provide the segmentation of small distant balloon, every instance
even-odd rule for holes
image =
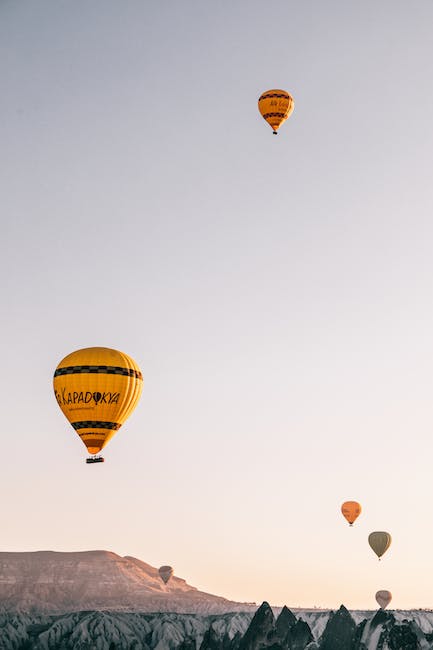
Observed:
[[[277,134],[279,128],[288,118],[294,110],[294,98],[285,90],[274,89],[266,91],[259,97],[258,104],[259,111],[267,123],[271,126],[274,134]]]
[[[380,559],[390,546],[392,540],[391,535],[387,532],[380,531],[376,531],[369,534],[368,540],[369,544],[372,549]]]
[[[379,605],[381,609],[385,609],[392,599],[392,595],[390,591],[386,590],[379,590],[376,594],[375,596],[376,600]]]
[[[161,566],[159,569],[159,574],[161,578],[166,585],[168,581],[169,581],[173,574],[173,568],[170,566]]]
[[[362,509],[360,504],[355,501],[347,501],[342,504],[341,509],[342,514],[351,526],[352,526],[355,521],[361,513]]]

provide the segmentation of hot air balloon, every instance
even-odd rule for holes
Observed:
[[[126,354],[113,349],[101,347],[93,347],[75,351],[64,358],[58,365],[55,371],[53,380],[55,396],[60,408],[92,456],[86,459],[87,463],[104,462],[102,457],[95,457],[108,443],[135,408],[141,394],[143,383],[142,375],[139,366]]]
[[[392,539],[390,534],[386,532],[380,531],[376,531],[369,534],[368,540],[369,544],[378,557],[380,559],[389,547],[391,543]]]
[[[283,90],[274,89],[266,91],[259,97],[258,104],[259,111],[263,117],[273,129],[273,133],[277,134],[279,128],[288,118],[294,110],[294,99],[289,93]]]
[[[381,609],[385,609],[392,599],[392,595],[390,591],[386,590],[380,590],[376,593],[375,597]]]
[[[165,584],[168,582],[173,574],[173,568],[170,566],[161,566],[159,569],[159,574]]]
[[[354,501],[348,501],[343,503],[341,507],[341,511],[343,515],[349,523],[351,527],[354,522],[358,517],[361,513],[361,506],[358,502]]]

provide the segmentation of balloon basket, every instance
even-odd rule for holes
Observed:
[[[101,456],[97,456],[95,457],[90,457],[86,459],[86,463],[88,464],[92,464],[105,462],[105,459]]]

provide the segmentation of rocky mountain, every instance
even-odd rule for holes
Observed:
[[[244,612],[211,615],[164,613],[149,614],[134,612],[83,611],[57,615],[17,614],[10,612],[0,614],[0,650],[327,650],[428,650],[433,648],[433,612],[350,612],[342,606],[337,612],[306,610],[295,614],[285,607],[276,619],[268,603],[263,603],[254,615]]]
[[[157,569],[135,558],[123,557],[102,550],[76,553],[47,552],[29,553],[0,553],[0,650],[274,650],[433,650],[433,611],[349,611],[342,605],[337,611],[309,610],[290,610],[286,607],[273,609],[266,601],[258,608],[250,603],[237,603],[198,590],[174,575],[166,585],[160,578]]]
[[[0,552],[0,606],[4,610],[55,614],[82,610],[106,610],[152,612],[215,613],[256,610],[255,604],[236,603],[223,598],[202,592],[187,584],[185,580],[173,576],[166,585],[161,579],[156,568],[133,557],[123,557],[107,551],[92,551],[69,553],[41,551],[21,553]]]

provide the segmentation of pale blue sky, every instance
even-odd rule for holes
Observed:
[[[235,599],[287,605],[373,607],[377,589],[391,589],[396,607],[431,607],[433,574],[431,509],[433,308],[432,210],[433,8],[431,1],[226,1],[1,1],[0,6],[0,100],[2,330],[0,391],[3,397],[1,487],[2,551],[104,549],[136,556],[154,565],[172,564],[179,575],[201,589]],[[104,466],[85,466],[85,450],[56,405],[51,378],[58,361],[75,349],[95,345],[119,348],[135,358],[144,373],[145,387],[137,410],[106,449]],[[295,97],[295,111],[276,138],[257,112],[257,98],[264,89],[285,88]],[[366,543],[371,530],[389,530],[395,541],[380,564]],[[365,510],[354,530],[347,528],[338,508],[345,499],[359,499]]]

